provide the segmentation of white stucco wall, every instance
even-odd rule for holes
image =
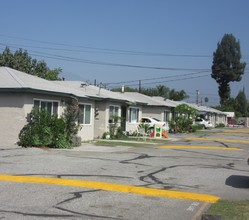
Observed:
[[[59,106],[58,110],[60,115],[63,111],[61,104],[61,97],[53,97],[45,95],[34,94],[16,93],[0,93],[0,139],[2,143],[13,144],[18,141],[18,135],[20,131],[27,122],[27,116],[31,111],[33,107],[33,101],[34,99],[59,101]]]
[[[44,100],[51,101],[58,101],[59,103],[58,110],[59,118],[63,112],[65,107],[63,103],[65,99],[64,97],[36,94],[19,93],[0,93],[0,140],[2,144],[6,143],[7,144],[15,144],[18,140],[18,135],[20,131],[27,122],[27,116],[31,111],[33,107],[34,99]],[[83,141],[89,140],[93,140],[94,136],[94,102],[92,101],[80,100],[80,103],[85,104],[89,104],[92,106],[91,111],[91,125],[81,125],[81,129],[78,133],[82,140]]]
[[[0,140],[2,145],[9,144],[13,144],[17,142],[19,132],[25,124],[26,122],[25,116],[26,116],[24,108],[24,96],[19,94],[15,95],[8,93],[9,94],[4,94],[0,93]]]
[[[131,106],[127,107],[127,114],[126,127],[126,131],[131,132],[137,131],[138,125],[140,124],[139,122],[142,116],[143,111],[142,110],[142,106]],[[131,108],[138,108],[139,110],[139,119],[138,123],[133,123],[129,122],[129,116],[130,118],[129,113],[130,115],[129,109]]]
[[[109,101],[96,101],[95,104],[96,108],[98,111],[98,115],[95,119],[94,138],[100,138],[102,137],[104,132],[109,132],[109,111],[110,106],[114,106],[119,108],[119,115],[117,116],[121,116],[121,104],[117,102]],[[119,126],[120,126],[120,124],[116,125]]]
[[[106,111],[106,102],[100,101],[96,101],[95,104],[96,110],[98,114],[94,119],[95,126],[94,129],[94,138],[101,138],[104,132],[107,131],[107,127],[106,116],[107,112]]]
[[[169,112],[170,116],[170,120],[172,118],[172,114],[170,108],[169,108],[162,106],[143,106],[143,115],[141,116],[146,117],[148,117],[155,118],[161,121],[165,120],[164,119],[164,111],[165,111]]]

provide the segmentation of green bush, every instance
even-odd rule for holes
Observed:
[[[197,124],[195,125],[196,129],[197,130],[201,130],[205,129],[205,125],[203,124]]]
[[[225,126],[225,124],[221,123],[220,123],[215,126],[218,128],[224,128]]]
[[[65,129],[66,125],[63,119],[60,119],[53,115],[51,116],[47,111],[43,110],[33,110],[31,114],[32,114],[32,121],[28,124],[23,127],[19,134],[19,140],[18,145],[23,147],[44,146],[58,148],[66,148],[70,147],[70,142],[66,139],[65,134]]]
[[[73,146],[79,146],[81,143],[81,139],[78,137],[76,137],[79,127],[76,122],[78,111],[78,104],[77,100],[73,99],[67,102],[67,106],[65,111],[63,114],[62,118],[57,118],[57,115],[51,115],[45,110],[39,110],[35,109],[31,111],[32,119],[27,125],[25,125],[22,129],[19,134],[19,138],[18,145],[23,147],[44,146],[54,148],[69,148]]]
[[[193,132],[194,129],[196,132],[196,127],[193,127],[193,118],[195,118],[197,114],[197,110],[185,104],[181,104],[175,108],[175,112],[179,114],[179,115],[176,119],[169,122],[170,133],[178,133]]]
[[[179,133],[192,132],[193,128],[193,120],[184,116],[179,116],[175,121],[171,121],[169,124],[170,129],[170,133]]]
[[[191,128],[191,132],[193,132],[193,133],[197,131],[197,126],[196,125],[192,125]]]

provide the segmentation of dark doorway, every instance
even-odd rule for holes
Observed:
[[[127,111],[127,107],[126,106],[122,106],[121,109],[121,129],[122,131],[126,131],[126,123]]]

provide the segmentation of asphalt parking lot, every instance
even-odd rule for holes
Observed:
[[[241,200],[249,198],[249,167],[247,163],[247,159],[249,152],[249,129],[230,130],[213,132],[209,131],[197,134],[171,135],[171,139],[162,144],[157,145],[145,144],[140,147],[112,146],[96,146],[92,144],[84,144],[80,147],[69,150],[42,149],[34,148],[27,149],[12,145],[0,144],[0,219],[132,219],[168,219],[189,220],[196,219],[210,204],[222,199],[230,199]]]

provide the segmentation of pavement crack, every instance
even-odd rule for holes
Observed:
[[[223,142],[217,141],[213,141],[220,144],[226,147],[227,148],[229,148],[229,145]]]
[[[73,197],[60,202],[56,204],[56,206],[61,205],[61,204],[70,202],[74,200],[82,198],[82,194],[87,193],[95,192],[100,191],[102,190],[87,190],[89,191],[84,191],[76,192],[68,193],[73,195]]]
[[[159,184],[163,184],[165,183],[159,180],[159,179],[155,177],[155,175],[166,170],[168,168],[162,168],[158,170],[150,173],[144,176],[140,176],[140,177],[139,179],[144,182],[151,183],[148,181],[145,180],[148,179],[149,179],[153,181],[153,183]]]
[[[140,176],[139,179],[143,182],[148,184],[149,185],[157,184],[162,185],[164,189],[181,188],[187,188],[185,187],[192,188],[198,188],[199,186],[200,185],[190,186],[184,185],[180,185],[172,184],[172,185],[165,182],[154,176],[157,174],[166,171],[166,170],[181,167],[193,167],[197,165],[172,165],[174,166],[165,167],[155,171],[143,176]]]
[[[147,154],[142,154],[134,158],[120,161],[120,163],[125,164],[133,164],[145,166],[149,166],[151,165],[140,164],[142,163],[131,162],[137,160],[141,160],[154,157],[156,156],[151,156]]]

